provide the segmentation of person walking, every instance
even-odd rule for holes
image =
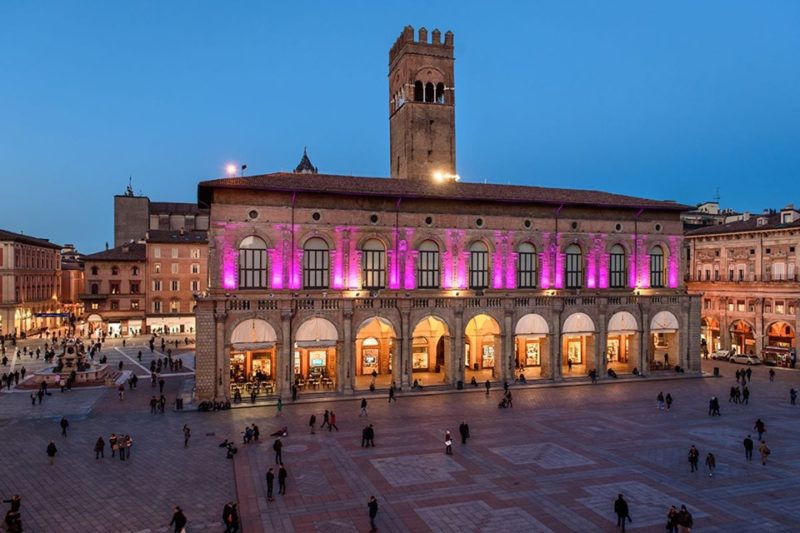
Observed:
[[[330,426],[330,412],[326,409],[323,414],[323,421],[320,427],[321,430],[325,428],[327,426],[326,425]]]
[[[282,416],[282,411],[283,405],[282,398],[279,396],[277,400],[276,407],[276,414],[277,418]]]
[[[274,452],[275,450],[275,464],[282,464],[282,448],[283,444],[279,436],[274,442],[273,447]]]
[[[790,405],[796,405],[796,402],[798,393],[796,389],[794,388],[790,388],[789,395],[790,393]]]
[[[657,398],[657,407],[659,410],[663,410],[665,406],[665,399],[663,393],[664,392],[659,392]]]
[[[374,533],[378,530],[375,524],[375,520],[378,512],[378,503],[373,494],[368,501],[368,512],[370,523],[370,532]]]
[[[109,438],[109,446],[112,454],[110,458],[114,458],[116,453],[118,449],[118,441],[117,437],[115,433],[112,433]]]
[[[748,367],[745,372],[746,372],[747,382],[749,383],[751,380],[752,372],[753,374],[752,368]]]
[[[673,399],[670,393],[667,393],[665,398],[666,410],[668,410],[669,411],[673,402]]]
[[[681,508],[678,514],[677,524],[678,526],[678,531],[681,533],[689,533],[693,525],[693,518],[691,514],[687,509],[685,505],[681,505]]]
[[[673,504],[668,511],[667,518],[667,524],[666,528],[669,533],[677,533],[678,529],[678,519],[679,513],[677,508]]]
[[[366,447],[375,447],[374,440],[374,428],[372,424],[370,424],[366,429],[366,436],[367,440]]]
[[[743,440],[743,444],[745,451],[746,456],[746,460],[752,460],[752,456],[754,445],[754,443],[749,433],[746,438]]]
[[[708,477],[713,477],[713,473],[715,468],[715,458],[713,453],[709,452],[705,459],[705,463],[708,473]]]
[[[188,448],[189,438],[190,440],[191,432],[190,427],[186,424],[184,424],[182,429],[184,438],[184,448]]]
[[[330,431],[335,428],[338,432],[339,430],[336,424],[336,416],[334,412],[330,410],[328,427],[329,431]]]
[[[485,388],[487,397],[488,396],[490,392],[491,385],[490,380],[487,379],[485,382]]]
[[[270,467],[266,474],[267,496],[267,501],[269,502],[274,501],[273,495],[273,491],[274,481],[275,476],[273,472],[273,468]]]
[[[365,426],[362,430],[362,434],[361,447],[363,448],[367,447],[367,426]]]
[[[163,395],[165,383],[165,379],[164,378],[160,378],[158,381],[159,389],[159,393]]]
[[[104,458],[105,442],[101,435],[97,440],[94,446],[95,456],[96,454],[96,459]]]
[[[766,442],[762,440],[759,446],[759,451],[761,459],[762,466],[766,466],[767,459],[771,452],[770,448],[767,446]]]
[[[754,428],[758,433],[758,441],[762,441],[763,434],[766,432],[765,425],[763,421],[759,418],[755,421]]]
[[[463,422],[459,425],[459,432],[461,436],[462,441],[462,445],[467,443],[467,439],[470,437],[469,432],[469,427],[466,423],[466,422],[461,421]]]
[[[390,384],[389,392],[388,403],[390,403],[393,401],[397,402],[396,401],[395,394],[395,387],[393,382],[391,386]]]
[[[452,455],[452,439],[451,435],[449,431],[446,431],[445,439],[445,443],[446,449],[445,451],[446,455]]]
[[[744,386],[742,390],[742,398],[741,403],[749,405],[749,400],[750,392],[748,387]]]
[[[771,368],[770,367],[769,374],[769,380],[770,382],[774,382],[775,374],[775,370]]]
[[[309,420],[310,433],[315,435],[315,430],[316,418],[315,414],[311,414]]]
[[[368,416],[367,411],[367,400],[364,398],[362,398],[360,404],[360,412],[359,417],[364,416]]]
[[[278,474],[279,489],[279,493],[285,496],[286,492],[286,485],[287,471],[282,463],[281,463]]]
[[[54,465],[54,459],[57,452],[57,450],[56,446],[53,441],[50,441],[46,449],[47,456],[49,457],[49,461],[50,465]]]
[[[510,390],[509,390],[505,392],[505,396],[507,403],[508,407],[511,408],[513,407],[512,396],[512,394]]]
[[[61,435],[65,438],[67,438],[67,430],[69,426],[69,422],[66,418],[62,416],[61,421],[60,419]]]
[[[690,463],[691,470],[689,471],[694,472],[698,470],[699,456],[699,451],[693,444],[690,448],[688,455],[688,459]]]
[[[175,506],[173,510],[172,520],[169,524],[170,526],[174,526],[174,533],[184,533],[188,521],[186,517],[180,507]]]
[[[625,531],[625,525],[626,521],[632,521],[629,515],[629,508],[627,503],[624,499],[622,494],[620,493],[614,503],[614,511],[617,516],[617,527],[620,527],[623,532]]]

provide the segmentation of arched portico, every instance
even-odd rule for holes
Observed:
[[[594,368],[595,338],[596,329],[593,320],[585,313],[577,312],[568,316],[562,327],[562,354],[561,361],[563,376],[587,374],[590,369]]]
[[[386,319],[382,317],[374,317],[366,320],[358,327],[355,342],[355,376],[354,389],[368,389],[374,382],[375,387],[388,388],[392,380],[392,371],[397,363],[394,359],[397,350],[396,333],[392,324]]]
[[[720,326],[718,320],[713,317],[707,316],[702,319],[701,336],[701,344],[704,343],[705,349],[707,353],[711,353],[721,349],[720,334]]]
[[[649,364],[650,370],[660,370],[669,369],[680,364],[679,343],[679,323],[674,314],[669,311],[660,311],[653,316],[650,325],[649,354],[650,354]]]
[[[546,378],[552,377],[552,373],[549,355],[550,351],[550,331],[549,326],[545,318],[538,314],[525,314],[517,323],[515,327],[515,366],[517,370],[516,379],[523,375],[525,379]]]
[[[745,320],[736,320],[730,324],[730,335],[732,348],[739,354],[754,354],[756,344],[754,330],[753,326]]]
[[[607,329],[606,350],[607,366],[617,372],[632,372],[633,368],[637,366],[639,351],[639,342],[638,323],[633,314],[627,311],[619,311],[610,318]]]
[[[416,379],[425,384],[434,384],[448,381],[448,375],[446,365],[449,361],[450,349],[450,332],[446,323],[441,318],[430,315],[421,319],[413,329],[411,347],[411,360],[412,380]]]
[[[336,327],[329,320],[319,317],[312,317],[302,323],[295,334],[293,360],[292,365],[295,383],[299,389],[308,392],[328,391],[339,387],[340,365],[338,350],[339,337]]]
[[[464,348],[465,358],[465,377],[469,382],[473,377],[479,382],[498,377],[503,358],[499,324],[494,318],[486,314],[480,314],[473,317],[467,324],[465,330],[465,344]]]
[[[274,393],[278,369],[276,357],[277,351],[276,347],[277,337],[275,330],[268,322],[262,319],[248,319],[238,323],[231,333],[229,341],[229,365],[231,392],[231,396],[235,398],[237,390],[244,398],[255,392],[257,396],[263,393],[270,394]]]

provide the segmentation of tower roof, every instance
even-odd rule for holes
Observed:
[[[304,147],[303,155],[299,163],[295,169],[293,173],[304,174],[318,174],[318,169],[311,162],[307,154],[307,149]]]

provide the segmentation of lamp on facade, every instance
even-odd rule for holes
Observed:
[[[234,177],[236,174],[237,169],[236,165],[235,165],[231,163],[231,164],[226,165],[226,172],[229,178],[230,177]]]
[[[434,171],[433,176],[434,180],[440,183],[446,182],[447,181],[451,181],[455,182],[460,180],[460,176],[456,174],[447,173],[440,171]]]

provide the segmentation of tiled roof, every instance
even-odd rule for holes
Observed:
[[[765,215],[751,215],[748,220],[737,221],[724,224],[703,227],[686,232],[686,236],[690,237],[695,236],[734,233],[769,230],[800,227],[800,219],[790,223],[781,223],[781,217],[780,213]],[[759,226],[757,220],[761,218],[766,218],[767,222]]]
[[[161,214],[190,215],[207,214],[209,213],[208,209],[200,208],[194,203],[170,202],[150,202],[150,214],[156,215]]]
[[[436,183],[432,181],[401,179],[375,178],[320,174],[273,173],[262,175],[219,179],[200,182],[198,189],[198,201],[203,205],[211,205],[212,189],[241,189],[283,191],[287,192],[302,191],[341,195],[386,196],[395,197],[510,203],[531,203],[561,205],[584,205],[602,207],[647,208],[676,211],[686,211],[692,207],[672,201],[661,201],[597,191],[513,185],[486,184],[463,182]]]
[[[84,260],[88,262],[91,261],[146,261],[146,248],[144,243],[129,243],[118,247],[91,254],[84,256]]]
[[[39,246],[58,249],[62,248],[60,245],[53,243],[46,239],[33,237],[0,229],[0,241],[11,241],[18,242],[35,246]]]
[[[146,239],[148,243],[208,243],[208,235],[206,231],[189,231],[161,230],[149,230]]]

